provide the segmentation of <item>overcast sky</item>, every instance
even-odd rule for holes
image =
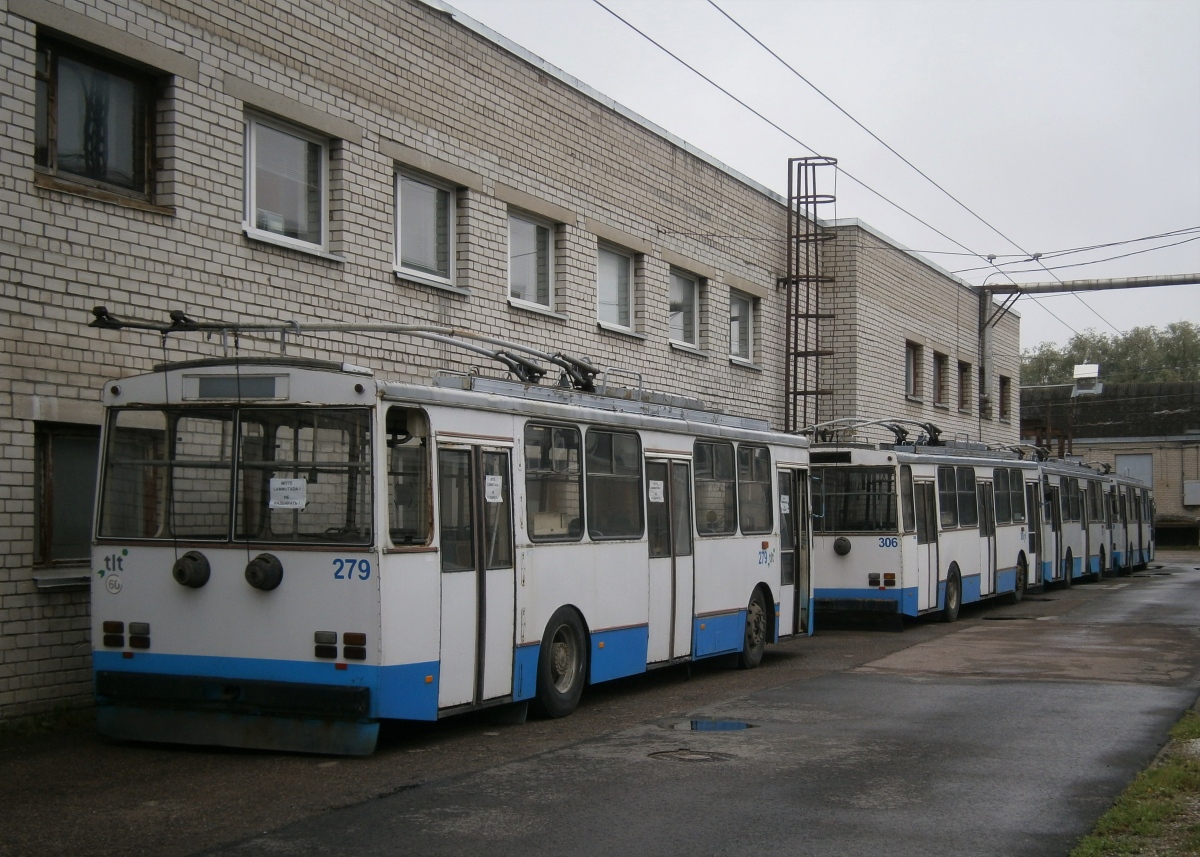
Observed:
[[[995,254],[1018,283],[1054,279],[1027,255],[1039,252],[1061,280],[1200,273],[1200,0],[891,0],[713,0],[726,12],[844,110],[970,209],[986,225],[915,172],[746,35],[707,0],[601,0],[607,7],[779,125],[810,151],[728,98],[591,0],[450,0],[453,6],[637,113],[771,189],[786,194],[787,158],[817,153],[839,159],[836,208],[821,216],[856,218],[976,285],[994,270],[954,241],[981,255]],[[1182,320],[1200,323],[1200,285],[1019,299],[1024,349],[1048,340],[1059,345],[1086,328],[1106,333]],[[851,176],[920,218],[928,227],[856,184]],[[1113,242],[1132,242],[1084,253],[1052,254]],[[1144,241],[1137,240],[1182,230],[1184,234]]]

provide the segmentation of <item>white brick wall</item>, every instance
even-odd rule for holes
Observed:
[[[86,591],[40,592],[33,580],[33,429],[39,414],[55,413],[65,422],[97,422],[98,387],[106,379],[147,370],[165,355],[155,335],[101,332],[87,327],[92,306],[163,320],[172,308],[202,319],[419,322],[460,326],[642,372],[649,388],[701,396],[710,405],[782,422],[784,299],[774,284],[785,268],[782,243],[757,239],[786,233],[785,211],[779,202],[417,3],[346,0],[293,4],[166,0],[0,0],[0,117],[7,140],[0,152],[0,349],[0,438],[7,452],[0,470],[0,718],[86,702],[90,693]],[[34,152],[36,20],[65,12],[78,36],[104,40],[124,34],[146,43],[134,60],[169,53],[184,71],[171,77],[159,102],[155,207],[127,205],[98,194],[51,188],[35,180]],[[855,244],[878,242],[849,231],[839,242],[832,304],[840,319],[826,327],[839,414],[895,412],[904,363],[897,319],[919,331],[937,307],[930,335],[951,343],[975,364],[974,303],[944,276],[899,254],[860,252]],[[350,123],[362,140],[332,146],[331,249],[341,262],[249,240],[242,233],[245,103],[228,91],[248,85],[340,124]],[[458,196],[456,277],[469,296],[395,279],[393,268],[393,151],[398,144],[471,176]],[[507,206],[494,195],[500,183],[573,213],[555,232],[557,318],[511,307],[507,300]],[[350,358],[389,375],[423,380],[440,368],[496,370],[445,346],[348,334],[290,342],[291,355]],[[639,265],[641,339],[604,332],[596,327],[596,237],[588,221],[631,236],[650,247]],[[668,344],[668,266],[664,250],[711,268],[700,313],[706,356],[673,349]],[[760,368],[731,365],[728,355],[728,276],[762,286]],[[169,339],[169,359],[219,353],[219,342],[192,336]],[[998,366],[1016,369],[1016,323],[1001,327]],[[954,417],[953,429],[1003,438],[1017,429]],[[275,343],[245,336],[242,353],[275,353]],[[897,298],[916,283],[925,304]],[[908,411],[935,417],[928,404]]]

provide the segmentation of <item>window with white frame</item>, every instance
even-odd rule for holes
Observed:
[[[669,309],[670,331],[670,340],[695,347],[699,346],[698,325],[699,281],[696,277],[672,268],[670,275]]]
[[[39,38],[37,47],[35,117],[35,165],[43,171],[71,181],[116,188],[129,193],[148,197],[151,190],[152,155],[156,81],[151,74],[50,39]]]
[[[523,214],[510,213],[509,218],[509,294],[512,299],[539,305],[548,309],[552,308],[553,228],[550,224]]]
[[[747,361],[753,361],[755,344],[754,321],[754,311],[755,299],[743,293],[731,290],[730,297],[730,356]]]
[[[598,319],[601,323],[628,329],[632,328],[632,312],[634,267],[634,258],[632,254],[607,245],[598,245]]]
[[[923,347],[915,342],[907,341],[905,347],[905,396],[911,398],[921,398],[923,391]]]
[[[274,120],[248,114],[246,122],[247,152],[247,210],[245,227],[249,236],[296,246],[300,249],[324,249],[326,244],[328,203],[327,182],[330,140],[317,134]]]
[[[453,188],[430,180],[398,172],[396,179],[396,264],[398,273],[414,275],[421,280],[431,279],[449,285],[453,285],[452,261],[454,257],[454,224],[456,192]]]

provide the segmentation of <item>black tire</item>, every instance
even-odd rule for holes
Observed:
[[[1017,604],[1021,602],[1025,596],[1028,583],[1028,565],[1026,559],[1022,558],[1018,560],[1016,568],[1016,579],[1015,588],[1009,597],[1009,603],[1013,604]]]
[[[1099,570],[1096,576],[1097,581],[1101,580],[1108,575],[1109,571],[1107,567],[1107,556],[1105,548],[1101,546],[1099,558]]]
[[[1063,573],[1064,571],[1063,582],[1063,588],[1070,588],[1073,584],[1073,557],[1072,552],[1068,549],[1064,562]]]
[[[578,704],[586,678],[588,652],[583,624],[577,612],[570,607],[560,607],[552,616],[543,636],[539,654],[537,680],[537,706],[544,715],[551,718],[565,717],[573,712]]]
[[[742,650],[738,659],[738,667],[744,669],[753,669],[760,664],[764,654],[767,640],[767,609],[761,590],[756,589],[751,598],[747,608],[746,623]]]
[[[957,620],[961,607],[961,599],[962,591],[960,574],[957,569],[951,569],[947,578],[945,600],[941,614],[941,621],[951,623]]]

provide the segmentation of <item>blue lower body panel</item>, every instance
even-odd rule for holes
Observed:
[[[646,671],[648,652],[648,624],[633,627],[593,632],[591,636],[591,649],[589,661],[589,679],[592,684]]]
[[[1017,570],[1014,568],[1010,569],[1005,569],[997,571],[997,592],[1011,592],[1016,589],[1017,577]]]
[[[962,577],[961,582],[962,591],[961,596],[962,603],[972,603],[981,600],[981,579],[980,575],[976,574]]]
[[[513,690],[513,701],[519,701],[532,699],[536,692],[538,663],[540,654],[540,643],[519,646],[516,650],[514,661]]]
[[[373,748],[380,718],[437,720],[439,663],[380,666],[362,664],[160,654],[94,651],[99,731],[114,738],[343,754],[369,753]]]
[[[745,636],[746,622],[746,610],[742,609],[728,614],[713,615],[693,619],[694,658],[699,658],[742,651]]]
[[[918,591],[917,587],[899,588],[820,588],[814,590],[813,601],[813,611],[843,612],[869,612],[898,613],[910,616],[918,616]],[[939,605],[942,596],[939,590]]]

